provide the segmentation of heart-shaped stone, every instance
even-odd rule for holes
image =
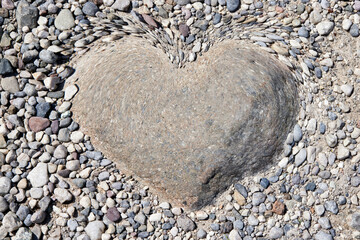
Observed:
[[[119,163],[122,171],[129,170],[156,189],[167,198],[192,208],[197,208],[211,202],[215,195],[223,191],[237,179],[267,167],[282,148],[284,140],[293,124],[297,113],[297,93],[293,74],[281,63],[271,55],[259,49],[234,40],[228,40],[215,45],[195,62],[180,69],[173,66],[163,52],[149,45],[147,41],[139,38],[128,37],[110,45],[95,47],[77,61],[75,77],[80,88],[78,95],[74,99],[73,112],[84,132],[92,137],[92,141],[97,148],[104,152],[106,156]]]

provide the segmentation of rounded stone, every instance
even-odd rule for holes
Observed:
[[[75,25],[75,21],[73,15],[69,9],[62,9],[56,18],[54,23],[56,28],[63,31],[63,30],[67,30],[73,28]]]
[[[118,163],[158,190],[159,194],[180,204],[194,208],[200,207],[211,202],[215,195],[223,191],[237,179],[260,170],[271,163],[273,159],[282,149],[283,144],[289,131],[292,127],[297,113],[297,94],[294,75],[281,63],[269,54],[237,41],[224,41],[214,46],[196,61],[180,69],[173,66],[161,50],[151,47],[145,40],[129,37],[100,50],[96,47],[78,60],[76,73],[74,77],[78,78],[79,91],[73,101],[73,110],[75,118],[86,134],[92,137],[95,146],[114,160],[121,159]],[[117,66],[124,66],[116,72]],[[87,66],[96,66],[90,70]]]

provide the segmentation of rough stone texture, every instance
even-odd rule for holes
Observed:
[[[22,27],[27,26],[31,29],[37,26],[37,22],[39,13],[37,8],[36,7],[31,5],[25,1],[23,0],[18,4],[16,12],[16,18],[19,25],[19,29],[22,29]]]
[[[123,165],[167,197],[192,208],[200,207],[210,202],[216,195],[245,174],[250,174],[265,167],[280,150],[297,114],[297,93],[293,76],[287,68],[268,54],[235,41],[225,41],[213,47],[193,64],[188,64],[185,68],[177,69],[171,64],[161,50],[150,47],[146,40],[131,38],[118,41],[115,45],[94,48],[77,62],[77,72],[74,76],[78,79],[80,91],[74,99],[74,114],[86,134],[91,136],[95,145],[109,157]]]

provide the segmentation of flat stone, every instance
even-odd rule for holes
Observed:
[[[15,93],[19,91],[19,85],[17,80],[15,76],[14,78],[13,76],[11,77],[6,77],[1,79],[1,87],[4,88],[2,89],[11,93]]]
[[[36,166],[36,167],[31,170],[28,175],[27,178],[30,182],[32,186],[36,188],[41,187],[47,184],[49,180],[48,173],[48,167],[46,163],[39,162]]]
[[[224,41],[213,47],[184,69],[175,69],[161,50],[150,47],[145,40],[130,37],[118,41],[103,51],[96,51],[96,47],[79,59],[74,77],[79,78],[78,82],[80,90],[73,100],[73,110],[75,119],[80,123],[83,132],[92,137],[95,146],[113,160],[121,158],[121,164],[125,164],[128,170],[150,184],[162,194],[185,206],[196,208],[211,202],[215,195],[224,190],[245,173],[249,174],[257,171],[272,162],[272,157],[282,150],[284,142],[297,114],[297,93],[293,77],[284,65],[267,53],[235,41]],[[114,71],[118,66],[128,66],[119,70]],[[68,96],[65,89],[65,100],[70,100]],[[97,64],[96,68],[87,68]]]
[[[34,132],[38,132],[43,130],[50,126],[50,121],[48,119],[40,117],[31,117],[28,122],[30,130]]]
[[[78,87],[75,85],[71,85],[67,87],[66,87],[65,91],[64,100],[66,100],[67,101],[72,99],[78,91]]]
[[[59,13],[55,20],[54,24],[56,28],[62,31],[70,29],[74,27],[75,25],[75,21],[73,15],[69,9],[62,9]]]

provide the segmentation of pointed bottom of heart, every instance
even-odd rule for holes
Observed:
[[[216,195],[224,191],[237,180],[270,166],[282,150],[284,141],[296,118],[298,110],[297,91],[293,74],[274,57],[260,49],[234,40],[227,40],[213,46],[193,63],[189,63],[183,68],[177,68],[169,62],[167,55],[160,50],[153,47],[144,39],[129,37],[110,45],[93,47],[88,53],[76,60],[76,72],[74,79],[78,78],[79,93],[74,100],[72,110],[83,131],[90,136],[95,147],[103,152],[106,157],[118,163],[120,170],[136,175],[138,180],[150,185],[159,195],[169,201],[189,208],[196,209],[211,203]]]

